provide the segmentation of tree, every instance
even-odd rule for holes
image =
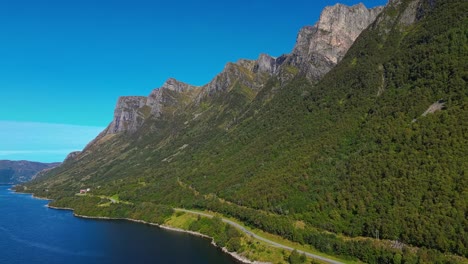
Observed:
[[[402,259],[402,255],[398,253],[394,255],[393,259],[393,263],[396,264],[401,264]]]
[[[227,249],[231,252],[239,252],[240,248],[241,250],[242,244],[241,246],[241,241],[240,237],[234,237],[229,240],[226,246]]]
[[[297,250],[293,250],[290,255],[288,259],[288,262],[291,264],[301,264],[306,262],[306,258],[305,254],[301,255],[302,254],[299,254]]]

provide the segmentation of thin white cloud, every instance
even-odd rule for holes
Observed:
[[[27,122],[0,121],[0,157],[3,159],[9,159],[14,160],[21,159],[39,161],[60,161],[64,159],[69,152],[81,150],[105,128],[101,127],[82,126],[74,125]]]
[[[91,126],[74,125],[70,124],[47,123],[43,122],[30,122],[8,121],[4,121],[0,120],[0,127],[4,127],[13,126],[28,128],[47,128],[68,129],[100,129],[100,130],[104,129],[103,127]]]
[[[21,154],[69,154],[70,152],[77,151],[76,149],[67,149],[65,150],[0,150],[0,156],[14,155]]]

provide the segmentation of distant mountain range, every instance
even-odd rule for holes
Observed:
[[[50,169],[61,164],[59,163],[45,163],[26,161],[20,161],[0,160],[0,184],[11,184],[24,183],[30,181],[38,173],[44,170]]]

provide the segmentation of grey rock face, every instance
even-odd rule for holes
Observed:
[[[319,21],[313,26],[306,26],[302,28],[298,34],[295,46],[290,54],[284,55],[278,58],[272,57],[266,54],[261,54],[256,61],[246,60],[240,60],[236,64],[255,74],[263,74],[276,75],[284,82],[291,78],[299,72],[314,81],[319,79],[338,63],[344,56],[361,32],[371,24],[382,11],[384,7],[379,7],[367,9],[362,3],[351,7],[340,4],[336,5],[327,7],[322,12]],[[223,72],[207,85],[208,95],[215,91],[224,90],[232,84],[232,80],[238,80],[242,75],[237,72],[230,76],[225,76],[229,69],[229,63]],[[251,83],[246,86],[255,86],[255,83]]]
[[[350,7],[339,4],[331,7],[326,7],[322,13],[319,22],[314,26],[316,32],[310,38],[308,45],[308,50],[305,46],[306,53],[301,54],[305,56],[316,53],[323,55],[326,59],[335,64],[344,57],[347,51],[364,29],[368,27],[376,18],[383,8],[379,7],[371,9],[367,9],[363,4],[360,4]],[[300,52],[301,48],[292,52]]]
[[[311,80],[318,80],[339,62],[344,56],[361,32],[373,22],[383,9],[383,7],[378,7],[371,9],[367,9],[362,3],[351,7],[339,4],[334,6],[326,7],[322,12],[319,21],[313,26],[307,26],[302,28],[298,34],[295,46],[291,54],[282,56],[278,58],[274,58],[266,54],[261,54],[256,61],[246,60],[240,60],[234,65],[230,63],[226,65],[225,69],[203,88],[203,92],[198,99],[206,95],[211,95],[219,91],[227,90],[236,81],[241,81],[245,85],[253,89],[260,87],[261,78],[258,74],[278,75],[283,82],[293,77],[298,70]],[[235,65],[240,66],[240,69],[235,67]],[[247,75],[245,71],[252,73]],[[252,77],[251,74],[258,75]],[[294,70],[290,67],[297,68]]]
[[[108,134],[114,134],[125,131],[134,132],[140,127],[144,120],[143,114],[139,111],[142,107],[146,105],[147,99],[146,97],[138,96],[126,96],[119,98],[114,112],[114,118],[107,131]]]
[[[296,44],[291,54],[275,58],[262,53],[257,60],[248,60],[242,59],[235,63],[228,63],[222,72],[216,76],[207,84],[201,87],[192,86],[178,81],[172,78],[168,79],[159,89],[154,89],[148,97],[123,97],[119,98],[114,114],[114,119],[105,131],[98,137],[125,132],[134,132],[150,117],[158,118],[165,109],[165,105],[174,105],[177,101],[175,94],[185,94],[190,97],[193,102],[200,102],[204,97],[213,95],[221,91],[228,91],[236,84],[244,86],[256,91],[260,90],[269,76],[278,76],[281,81],[285,82],[300,73],[312,80],[318,80],[341,60],[360,33],[374,21],[378,14],[382,11],[383,7],[367,9],[362,3],[351,7],[339,4],[325,8],[322,13],[318,22],[313,26],[307,26],[301,29],[297,37]]]
[[[169,95],[168,91],[175,93],[184,93],[198,88],[197,87],[176,80],[172,78],[170,78],[159,88],[153,90],[148,97],[140,96],[125,96],[119,98],[114,112],[114,116],[113,120],[103,133],[97,137],[102,137],[106,135],[115,134],[126,132],[132,133],[138,130],[148,117],[159,117],[163,109],[164,105],[168,100]]]
[[[150,94],[147,99],[146,105],[150,108],[150,112],[153,117],[159,117],[162,111],[163,104],[168,100],[164,95],[166,91],[171,91],[179,93],[183,93],[197,89],[198,87],[187,84],[179,81],[173,78],[169,78],[159,89],[154,89]]]
[[[150,94],[148,97],[146,104],[147,105],[149,106],[151,110],[151,114],[157,117],[161,114],[162,109],[163,97],[163,93],[162,89],[154,89]]]
[[[201,91],[196,100],[199,101],[206,96],[211,96],[221,91],[226,91],[232,88],[235,83],[237,83],[243,86],[248,87],[253,90],[261,89],[263,81],[265,81],[266,77],[259,74],[255,74],[259,71],[258,68],[258,61],[242,59],[235,63],[228,63],[225,67],[222,72],[213,78],[214,79],[204,86],[201,87]]]
[[[349,7],[341,4],[327,7],[322,11],[319,21],[313,26],[307,26],[302,28],[297,37],[296,44],[291,54],[287,56],[285,64],[299,68],[310,79],[315,80],[320,78],[325,74],[341,60],[359,35],[365,29],[373,22],[383,9],[383,7],[379,7],[368,9],[362,4]]]
[[[271,74],[271,75],[276,73],[279,65],[276,58],[274,58],[269,55],[265,54],[261,54],[257,60],[255,65],[254,72],[263,72]]]
[[[239,59],[235,64],[240,66],[250,71],[253,71],[256,63],[256,61],[245,59]]]
[[[173,78],[169,78],[163,85],[159,90],[165,90],[163,89],[171,90],[177,92],[183,92],[195,89],[197,87],[179,81]]]
[[[414,1],[410,3],[409,2],[408,8],[405,9],[400,18],[400,23],[403,25],[407,26],[413,24],[415,21],[416,23],[418,4],[419,6],[419,1]]]

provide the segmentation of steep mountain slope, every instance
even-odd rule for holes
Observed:
[[[148,97],[126,96],[119,98],[115,109],[114,118],[110,125],[80,153],[73,153],[66,161],[82,159],[95,150],[102,148],[101,144],[111,139],[116,135],[121,137],[149,133],[161,139],[152,141],[158,143],[163,143],[170,140],[161,141],[162,137],[167,137],[170,132],[161,132],[166,129],[165,125],[178,126],[171,129],[176,132],[181,127],[192,127],[200,133],[215,127],[206,127],[206,124],[222,126],[221,131],[228,130],[247,109],[258,93],[262,91],[262,97],[272,98],[276,90],[280,87],[263,89],[268,84],[268,80],[273,76],[285,83],[299,74],[309,76],[310,81],[315,82],[333,67],[343,56],[357,37],[375,18],[381,12],[382,7],[368,9],[361,4],[350,7],[338,4],[324,10],[318,23],[312,27],[304,27],[298,35],[297,41],[292,53],[275,59],[268,55],[262,53],[256,61],[242,59],[235,63],[228,63],[223,71],[209,83],[201,87],[192,86],[170,78],[163,86],[152,91]],[[203,122],[196,122],[203,119]]]
[[[236,217],[252,225],[295,241],[312,244],[323,251],[355,256],[366,262],[382,263],[398,257],[406,263],[435,262],[444,256],[432,251],[415,251],[404,244],[421,246],[463,256],[468,256],[467,225],[468,180],[466,173],[468,166],[468,90],[466,85],[468,68],[468,2],[459,0],[392,0],[372,24],[360,36],[342,59],[345,50],[331,54],[327,51],[318,56],[312,52],[301,58],[311,65],[330,65],[323,73],[293,59],[302,47],[319,47],[303,41],[306,28],[299,34],[298,43],[292,54],[275,59],[263,55],[256,62],[244,61],[227,65],[225,71],[206,86],[187,89],[160,89],[159,116],[137,121],[145,112],[144,99],[138,99],[127,115],[117,113],[112,125],[78,156],[28,186],[35,193],[47,186],[58,203],[72,206],[80,202],[73,195],[80,187],[91,186],[104,195],[118,194],[123,200],[209,209]],[[330,231],[354,237],[363,236],[401,241],[388,252],[375,245],[354,244],[316,230]],[[433,113],[422,116],[436,101],[443,106]],[[109,128],[121,127],[125,129],[116,132],[108,133]],[[303,228],[296,227],[296,221],[303,221]],[[324,34],[317,25],[315,34]],[[333,58],[340,62],[333,68]]]
[[[12,184],[23,183],[28,181],[32,179],[38,172],[58,166],[61,163],[44,163],[25,161],[20,161],[0,160],[0,184]]]

